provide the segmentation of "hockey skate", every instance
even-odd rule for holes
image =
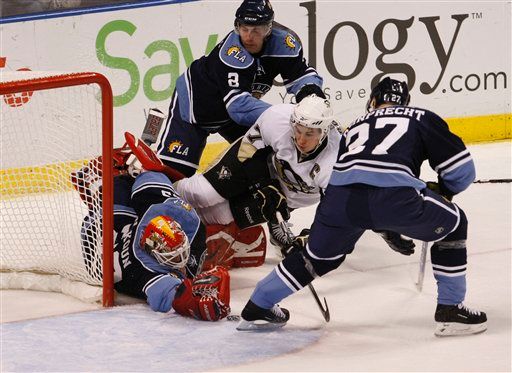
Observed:
[[[289,319],[289,310],[282,308],[275,304],[271,309],[265,309],[258,306],[249,300],[241,313],[242,319],[236,329],[240,331],[259,331],[272,330],[283,327]]]
[[[487,329],[487,318],[485,313],[483,312],[472,310],[461,304],[455,305],[444,305],[438,304],[435,313],[435,320],[438,324],[435,333],[436,336],[451,336],[475,334],[483,332]]]

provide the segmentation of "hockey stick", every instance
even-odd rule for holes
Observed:
[[[425,273],[426,257],[427,256],[428,242],[422,242],[421,252],[420,259],[420,263],[417,284],[416,282],[416,286],[419,292],[421,292],[422,291]]]
[[[416,283],[416,286],[419,292],[421,292],[423,287],[425,272],[426,259],[428,246],[428,242],[422,242],[421,253],[420,257],[419,268],[418,279]],[[512,179],[481,179],[473,182],[478,184],[491,183],[511,183]]]
[[[149,146],[157,142],[157,138],[164,120],[165,116],[161,111],[155,108],[149,110],[146,120],[146,123],[142,133],[141,139]]]
[[[476,183],[483,184],[486,183],[511,183],[512,181],[512,179],[480,179],[482,180],[477,180],[472,183]]]
[[[312,283],[308,283],[308,287],[312,294],[326,322],[330,322],[330,313],[328,307],[325,296],[323,305]],[[293,241],[295,237],[293,233],[287,223],[283,218],[280,212],[276,212],[276,216],[281,227],[291,242]],[[325,309],[324,307],[325,304]]]
[[[425,272],[426,259],[428,246],[428,242],[422,242],[422,246],[421,251],[419,266],[418,280],[417,281],[416,286],[419,292],[421,292],[423,287]],[[473,182],[478,184],[491,183],[511,183],[512,179],[481,179]]]

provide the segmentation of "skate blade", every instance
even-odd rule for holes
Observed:
[[[236,328],[239,331],[270,331],[278,329],[286,325],[286,322],[278,323],[271,323],[263,320],[247,321],[242,319],[239,324]]]
[[[434,334],[439,337],[452,336],[460,336],[465,335],[478,334],[483,332],[487,330],[487,324],[486,322],[479,324],[468,324],[449,322],[443,323],[437,323],[437,327]]]

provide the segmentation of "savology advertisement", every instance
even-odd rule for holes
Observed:
[[[510,2],[380,2],[319,1],[272,1],[276,21],[294,30],[301,40],[304,56],[324,79],[324,90],[341,122],[349,122],[364,111],[372,87],[383,77],[389,75],[408,82],[411,92],[411,104],[430,109],[449,119],[510,113],[511,37]],[[110,80],[113,89],[115,110],[115,144],[120,144],[124,130],[141,133],[148,108],[156,107],[166,113],[176,80],[196,58],[208,53],[232,28],[238,1],[193,1],[188,2],[15,22],[1,24],[2,46],[0,57],[0,70],[95,71],[102,73]],[[294,97],[288,94],[277,77],[275,86],[263,99],[271,103],[294,102]]]

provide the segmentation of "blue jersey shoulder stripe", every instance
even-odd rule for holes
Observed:
[[[347,185],[360,183],[380,187],[411,187],[419,190],[423,189],[427,186],[423,181],[418,179],[403,171],[389,170],[370,168],[356,166],[344,171],[333,170],[329,183],[333,185]]]
[[[333,168],[340,171],[343,171],[359,165],[369,168],[382,169],[386,170],[399,171],[405,172],[414,177],[414,174],[410,168],[402,164],[387,162],[370,160],[360,159],[356,159],[351,161],[345,162],[339,162],[335,164]],[[350,153],[346,153],[346,155],[350,155]]]

